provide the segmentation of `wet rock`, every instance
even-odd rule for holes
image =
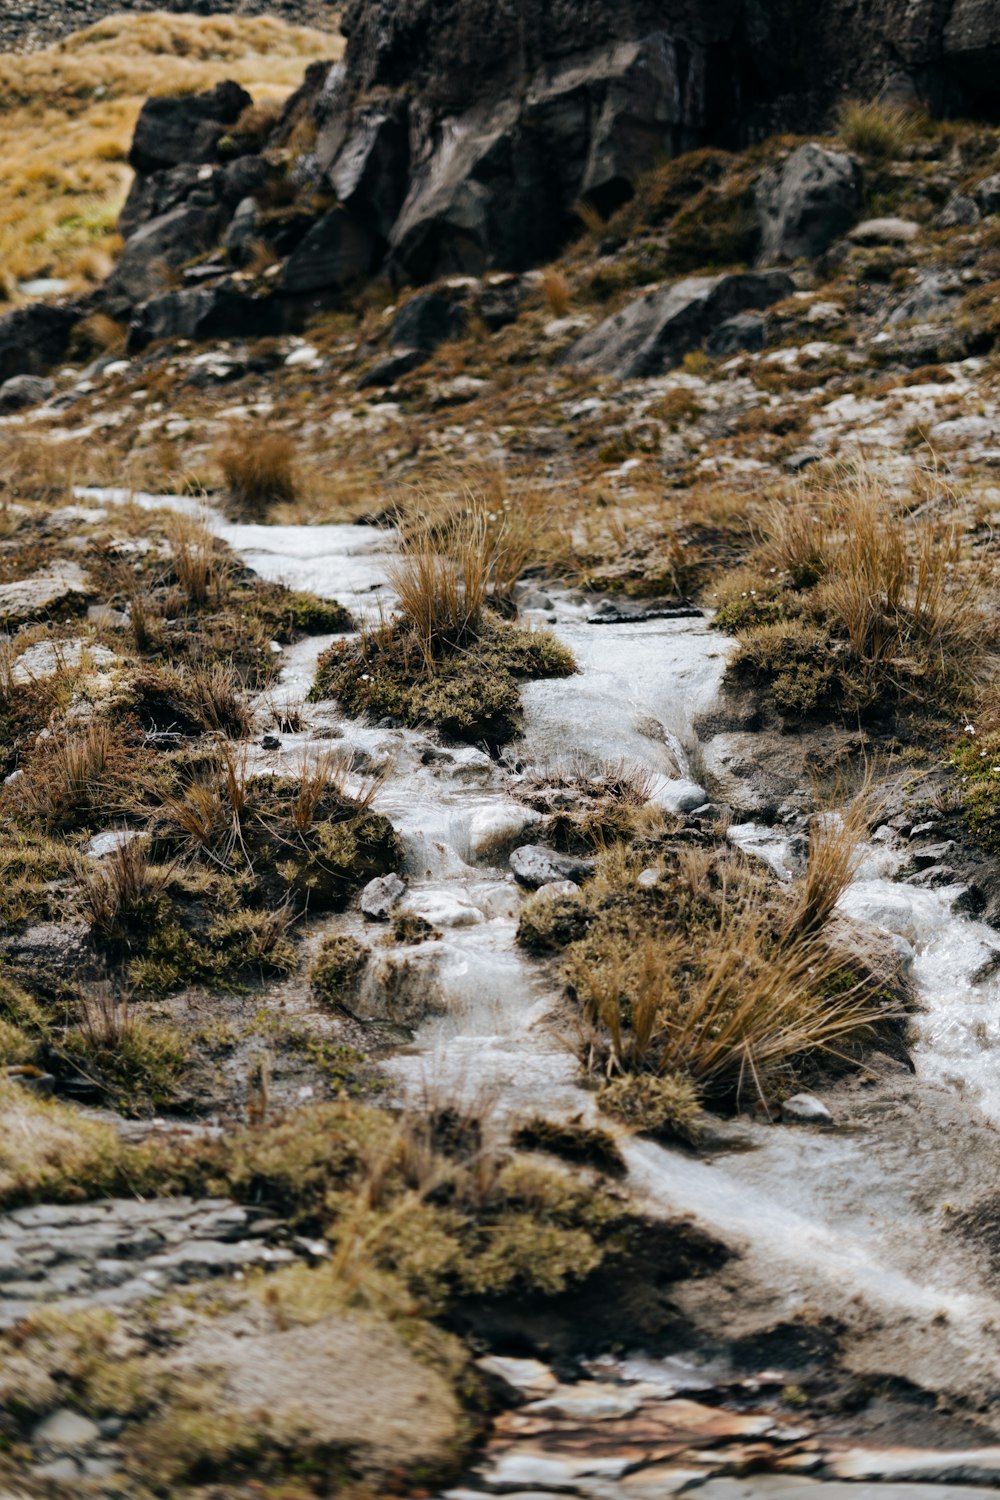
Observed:
[[[359,901],[361,911],[367,920],[375,922],[389,922],[393,910],[406,894],[407,889],[406,882],[398,875],[393,873],[372,880],[362,890]]]
[[[490,1382],[499,1385],[508,1398],[513,1395],[523,1400],[537,1399],[548,1394],[556,1388],[557,1382],[555,1375],[547,1366],[536,1360],[495,1355],[483,1357],[476,1361],[476,1366]]]
[[[462,337],[468,323],[462,309],[447,298],[436,293],[422,293],[410,298],[394,320],[389,339],[390,347],[395,349],[418,350],[430,353],[445,342]]]
[[[11,377],[0,384],[0,412],[16,411],[39,404],[48,399],[54,391],[53,381],[40,376],[26,374]]]
[[[538,845],[525,845],[515,850],[510,857],[510,867],[518,883],[528,889],[535,890],[555,882],[569,881],[576,885],[593,873],[594,860],[559,853]]]
[[[328,290],[337,290],[356,282],[372,270],[376,259],[376,245],[370,231],[338,205],[316,223],[308,232],[286,262],[281,278],[281,290],[296,295]]]
[[[957,847],[955,840],[946,840],[935,844],[923,846],[912,855],[912,863],[916,870],[923,870],[953,857]]]
[[[625,378],[642,378],[660,374],[680,363],[686,353],[700,345],[713,330],[736,314],[752,308],[763,308],[792,293],[793,281],[780,270],[688,278],[651,292],[627,305],[623,311],[607,319],[571,346],[562,362]]]
[[[137,122],[129,155],[129,163],[137,171],[145,174],[182,164],[209,162],[214,159],[220,138],[252,102],[251,96],[235,82],[227,81],[202,94],[153,97],[144,104]]]
[[[542,821],[540,814],[533,809],[512,803],[508,806],[486,807],[476,811],[469,821],[466,852],[471,860],[499,859],[517,843],[531,826]]]
[[[86,1447],[100,1439],[100,1430],[96,1423],[80,1413],[63,1407],[48,1416],[32,1431],[32,1443],[37,1448],[52,1448],[62,1450],[70,1450]]]
[[[951,199],[934,221],[937,228],[972,227],[980,221],[981,213],[975,198],[966,194],[958,194]]]
[[[55,306],[43,303],[34,303],[14,310],[0,317],[0,382],[25,374],[41,374],[66,356],[73,328],[83,316],[83,312],[74,307]]]
[[[766,340],[766,322],[764,318],[751,314],[739,314],[724,322],[708,336],[705,342],[705,351],[711,358],[720,358],[740,352],[757,352],[764,348]]]
[[[413,893],[406,899],[405,910],[411,915],[421,919],[433,928],[458,928],[478,925],[484,921],[484,914],[466,895],[446,890],[426,890]]]
[[[756,190],[756,204],[761,230],[761,261],[767,262],[813,258],[821,254],[854,223],[862,205],[862,177],[859,165],[851,156],[808,142],[791,153],[784,164],[765,173]]]
[[[679,814],[692,812],[706,804],[710,799],[704,787],[685,778],[675,780],[665,778],[653,791],[649,801],[669,812]]]
[[[848,237],[853,243],[865,246],[871,246],[887,244],[908,244],[918,236],[920,226],[912,220],[892,216],[867,220],[856,225],[850,232]]]
[[[782,1119],[787,1123],[813,1125],[828,1127],[834,1124],[833,1115],[824,1103],[812,1094],[801,1093],[784,1100],[781,1107]]]
[[[0,624],[7,628],[48,616],[56,612],[76,611],[85,604],[87,585],[83,572],[77,564],[72,562],[61,562],[26,579],[0,585]]]
[[[975,200],[980,210],[983,215],[991,215],[1000,212],[1000,172],[987,178],[978,184],[974,191]]]

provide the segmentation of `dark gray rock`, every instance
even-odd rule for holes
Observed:
[[[510,868],[518,884],[528,889],[535,890],[552,883],[568,881],[577,884],[593,872],[594,860],[571,856],[537,845],[525,845],[515,850],[510,857]]]
[[[202,94],[155,97],[144,103],[138,119],[129,156],[130,165],[138,172],[145,174],[182,164],[211,162],[215,158],[219,140],[252,102],[251,96],[235,82],[227,81]]]
[[[356,388],[360,390],[386,388],[427,361],[429,355],[423,350],[410,349],[397,351],[382,358],[358,380]]]
[[[705,351],[710,357],[717,358],[741,352],[757,352],[764,348],[766,340],[766,319],[752,314],[739,314],[724,322],[711,332],[705,342]]]
[[[389,338],[390,347],[397,349],[418,350],[431,352],[444,342],[461,337],[466,330],[467,322],[463,310],[449,299],[437,293],[427,292],[411,297],[394,319]]]
[[[931,273],[924,276],[907,292],[888,318],[889,325],[897,325],[909,322],[920,322],[935,321],[947,317],[962,289],[959,283],[950,281],[941,275]]]
[[[287,330],[291,311],[281,300],[268,294],[255,295],[242,290],[227,280],[216,285],[172,292],[151,299],[137,308],[129,328],[127,346],[129,354],[139,352],[157,339],[180,338],[198,341],[239,337],[249,338],[274,336]]]
[[[391,873],[386,876],[375,878],[364,887],[360,895],[359,902],[361,910],[367,921],[384,922],[389,921],[393,909],[406,894],[407,884],[398,874]]]
[[[53,381],[40,376],[27,374],[10,377],[0,385],[0,411],[6,412],[19,410],[39,404],[52,395],[54,388]]]
[[[373,269],[377,256],[376,244],[369,230],[338,205],[317,222],[305,235],[286,263],[281,280],[282,290],[293,295],[328,290],[338,290],[359,280]]]
[[[818,257],[855,222],[862,207],[862,175],[858,163],[848,155],[809,142],[795,149],[783,164],[764,173],[757,187],[755,199],[761,232],[761,262]]]
[[[525,294],[525,286],[521,278],[512,275],[502,277],[496,275],[483,283],[475,299],[476,312],[482,321],[491,331],[496,331],[518,319]]]
[[[701,345],[708,335],[739,312],[753,308],[763,308],[789,295],[795,286],[789,276],[778,270],[689,278],[651,292],[633,302],[578,340],[563,357],[563,362],[626,378],[650,377],[662,373],[680,363],[687,352]]]
[[[406,195],[410,154],[406,98],[396,98],[387,105],[363,106],[352,115],[336,117],[318,137],[316,147],[317,167],[327,178],[341,204],[383,242],[387,241]]]
[[[260,213],[256,200],[252,197],[247,197],[241,201],[237,207],[224,239],[224,247],[229,258],[236,266],[243,266],[249,258],[257,235]]]
[[[101,292],[102,301],[112,310],[120,313],[165,291],[170,284],[172,272],[199,253],[214,245],[224,225],[226,213],[218,206],[210,207],[186,203],[145,224],[127,241],[121,257]]]
[[[67,354],[72,330],[84,315],[80,309],[33,302],[0,317],[0,382],[23,374],[40,375]]]
[[[127,239],[146,223],[161,217],[195,198],[201,206],[212,206],[224,197],[225,179],[222,169],[216,166],[192,163],[183,163],[175,167],[161,170],[148,176],[136,174],[119,219],[119,232]]]

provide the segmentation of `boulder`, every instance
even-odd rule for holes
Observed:
[[[0,412],[12,412],[36,405],[46,400],[52,395],[54,388],[53,381],[40,376],[27,374],[10,377],[0,385]]]
[[[31,621],[49,617],[54,613],[78,612],[86,602],[87,586],[83,572],[75,562],[65,561],[24,579],[0,584],[0,626],[6,629]]]
[[[356,386],[358,390],[387,388],[425,362],[429,356],[424,350],[406,349],[388,355],[381,359],[358,379]]]
[[[726,320],[710,333],[705,342],[705,351],[711,358],[719,358],[741,352],[757,352],[764,348],[766,340],[766,319],[756,314],[742,313]]]
[[[888,323],[894,325],[910,322],[936,321],[948,316],[962,290],[961,285],[933,272],[923,276],[905,295],[889,316]]]
[[[201,206],[212,206],[222,195],[223,173],[217,166],[184,163],[146,176],[136,174],[118,222],[119,231],[126,240],[148,222],[162,217],[185,203],[197,194]]]
[[[171,292],[153,298],[139,306],[129,327],[127,348],[129,353],[137,353],[156,340],[174,338],[195,340],[266,337],[286,332],[289,320],[289,309],[282,301],[268,294],[254,295],[240,289],[228,279],[210,287],[203,287]]]
[[[440,294],[428,292],[411,297],[394,319],[389,338],[390,347],[431,352],[445,342],[459,338],[465,333],[467,325],[465,314],[459,306]]]
[[[492,333],[517,320],[525,295],[525,284],[521,277],[510,275],[502,276],[496,275],[483,282],[475,299],[476,313]]]
[[[0,317],[0,382],[24,374],[38,375],[66,356],[72,331],[83,315],[80,309],[70,306],[57,306],[34,302]]]
[[[362,278],[373,269],[377,255],[377,248],[370,231],[338,205],[313,225],[289,257],[281,279],[282,291],[293,294],[303,294],[326,290],[337,290]]]
[[[862,205],[862,178],[859,164],[850,156],[809,142],[795,149],[783,164],[764,173],[756,189],[755,202],[761,230],[761,262],[818,257],[855,222]]]
[[[187,203],[145,224],[127,241],[121,257],[100,294],[109,309],[120,313],[157,295],[169,286],[172,272],[199,253],[215,244],[224,223],[224,212],[218,207],[198,206]]]
[[[640,297],[577,340],[563,356],[563,362],[624,378],[641,378],[661,374],[680,363],[686,353],[700,345],[712,331],[745,309],[763,308],[791,294],[794,285],[790,277],[779,270],[688,278]]]
[[[147,100],[139,115],[129,155],[129,163],[138,172],[145,174],[185,164],[210,162],[215,159],[219,140],[252,102],[251,96],[236,83],[226,80],[205,93],[158,97]]]
[[[594,860],[567,855],[538,845],[523,845],[510,855],[510,868],[518,884],[532,891],[556,882],[569,881],[576,884],[594,872]]]
[[[341,204],[379,240],[386,242],[406,195],[409,164],[409,142],[406,100],[392,100],[389,106],[363,107],[351,116],[335,118],[318,136],[315,153],[318,168],[325,175]]]

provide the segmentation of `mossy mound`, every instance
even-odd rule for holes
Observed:
[[[454,738],[496,749],[515,737],[522,717],[518,680],[569,675],[576,669],[571,653],[548,632],[528,630],[488,613],[483,618],[478,635],[454,650],[440,653],[429,664],[405,625],[398,621],[353,641],[337,643],[321,657],[312,699],[336,698],[350,714],[394,719],[410,727],[428,726]]]

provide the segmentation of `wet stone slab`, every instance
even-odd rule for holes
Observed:
[[[29,1314],[34,1305],[56,1301],[75,1306],[120,1306],[149,1297],[174,1286],[221,1275],[231,1275],[251,1266],[277,1267],[297,1259],[296,1247],[276,1242],[284,1227],[272,1218],[224,1200],[177,1198],[151,1201],[109,1200],[81,1205],[41,1205],[26,1207],[0,1217],[0,1329],[11,1327]]]

